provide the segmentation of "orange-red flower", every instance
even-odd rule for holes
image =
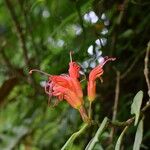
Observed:
[[[88,97],[89,101],[93,101],[95,99],[96,95],[96,79],[99,78],[100,78],[104,71],[103,72],[103,67],[106,62],[110,61],[114,61],[115,59],[116,58],[108,57],[104,57],[104,61],[97,66],[90,72],[89,77],[88,85],[87,89],[88,93]]]
[[[79,78],[79,75],[80,67],[76,62],[72,62],[72,58],[71,61],[69,64],[69,75],[65,74],[59,75],[52,75],[48,74],[36,69],[30,70],[30,74],[34,71],[39,72],[48,76],[49,76],[49,79],[45,86],[45,91],[49,96],[50,97],[54,96],[58,98],[59,102],[60,101],[64,99],[73,107],[77,109],[79,109],[82,104],[83,106],[83,94],[80,82],[78,78]]]
[[[50,90],[50,92],[51,96],[55,96],[58,97],[59,100],[65,99],[71,106],[77,109],[83,104],[83,95],[80,83],[78,80],[78,79],[71,78],[69,75],[62,75],[58,76],[50,76],[49,79],[49,85],[47,86],[48,90],[46,90],[48,94]]]
[[[69,67],[69,75],[51,75],[49,76],[49,80],[46,85],[45,90],[46,92],[50,97],[53,96],[57,97],[60,101],[64,99],[74,108],[79,110],[80,113],[82,118],[85,122],[87,122],[89,121],[88,117],[86,113],[86,111],[83,105],[84,101],[83,100],[83,94],[82,90],[81,85],[78,79],[79,77],[80,66],[75,62],[70,62]]]
[[[34,72],[32,71],[37,71],[44,74],[48,76],[48,81],[45,86],[45,92],[49,95],[50,99],[52,97],[57,97],[58,101],[65,100],[74,108],[79,110],[80,113],[82,118],[85,122],[88,122],[89,120],[85,109],[83,105],[84,105],[83,97],[83,93],[79,79],[80,75],[79,73],[80,69],[80,67],[77,63],[72,61],[71,54],[70,52],[71,63],[70,61],[69,66],[68,74],[56,75],[51,75],[43,72],[39,70],[34,69],[29,72],[30,73]],[[104,61],[101,63],[91,71],[89,75],[88,86],[88,98],[91,102],[95,99],[96,95],[96,79],[99,78],[100,78],[104,71],[103,72],[103,67],[106,62],[115,60],[115,58],[104,57]]]

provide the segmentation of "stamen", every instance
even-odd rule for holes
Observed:
[[[29,71],[29,74],[32,74],[32,72],[38,72],[42,74],[50,77],[51,75],[47,73],[37,69],[33,69]]]
[[[72,57],[73,51],[70,51],[70,62],[72,62]]]

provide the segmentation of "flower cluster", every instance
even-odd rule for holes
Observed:
[[[57,75],[53,75],[47,74],[48,76],[48,81],[45,86],[45,91],[49,96],[50,97],[57,97],[58,101],[66,100],[71,106],[79,111],[83,120],[83,121],[87,122],[91,121],[90,120],[89,116],[88,116],[84,106],[83,93],[81,86],[80,79],[79,81],[80,76],[79,71],[80,71],[80,67],[77,63],[72,61],[72,57],[71,60],[69,64],[69,67],[68,74]],[[99,78],[100,78],[104,71],[103,72],[103,67],[106,62],[115,60],[115,58],[109,57],[104,57],[104,61],[97,66],[91,71],[89,75],[87,91],[88,91],[88,98],[90,102],[90,103],[95,99],[96,95],[96,79]],[[32,73],[34,71],[39,71],[35,69],[34,69],[29,72],[30,73]]]

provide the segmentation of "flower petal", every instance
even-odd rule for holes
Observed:
[[[79,72],[80,70],[80,66],[75,62],[70,62],[69,65],[69,76],[72,78],[79,78],[80,76]]]
[[[104,56],[104,61],[97,66],[90,72],[89,76],[89,80],[87,89],[88,93],[88,97],[89,101],[93,101],[95,99],[96,95],[96,79],[102,77],[100,76],[104,73],[103,68],[103,66],[109,61],[113,61],[117,58],[114,58],[106,56],[105,58]]]

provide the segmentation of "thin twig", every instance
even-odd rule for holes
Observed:
[[[132,117],[127,120],[122,122],[118,121],[113,121],[109,120],[110,125],[116,127],[122,127],[131,125],[134,121],[135,120],[135,116],[133,117]],[[148,101],[145,106],[141,109],[140,116],[143,116],[143,113],[149,109],[150,107],[150,102]]]
[[[129,0],[124,0],[123,4],[121,6],[121,10],[116,23],[117,25],[121,25],[122,21],[123,21],[123,17],[124,17],[126,11],[125,10],[127,9],[128,3]]]
[[[119,94],[120,90],[120,72],[118,71],[115,73],[117,74],[116,81],[115,96],[114,108],[113,113],[113,118],[112,119],[113,121],[116,120],[117,113],[118,107]]]
[[[30,16],[28,15],[29,11],[25,9],[24,4],[23,6],[24,2],[25,1],[19,0],[18,0],[18,4],[19,4],[22,11],[22,13],[24,17],[24,21],[26,26],[26,35],[28,33],[30,35],[32,44],[36,53],[38,54],[38,50],[37,52],[38,47],[36,45],[33,34],[32,27],[31,29],[32,26],[29,19]]]
[[[115,95],[115,99],[114,103],[113,114],[112,121],[115,121],[116,119],[118,107],[119,96],[120,90],[120,72],[118,71],[116,71],[117,76],[116,77],[116,82]],[[115,128],[113,127],[111,128],[110,137],[110,142],[112,142],[115,131]]]
[[[121,9],[117,19],[115,23],[112,31],[115,31],[111,33],[115,33],[112,35],[112,39],[111,52],[111,56],[113,52],[116,48],[117,41],[118,37],[118,32],[119,34],[118,30],[120,30],[120,27],[123,21],[128,5],[128,1],[130,0],[124,0],[122,4],[121,3],[121,8],[123,9]]]
[[[138,61],[141,56],[144,52],[145,51],[141,51],[141,53],[137,56],[136,57],[133,62],[123,74],[121,74],[120,78],[123,79],[129,74],[135,65]]]
[[[25,63],[28,69],[29,69],[29,61],[27,49],[26,45],[25,38],[22,28],[17,18],[17,16],[14,9],[15,8],[12,4],[10,0],[5,0],[6,4],[11,16],[15,26],[17,33],[18,33],[18,37],[20,41],[22,48],[24,56]]]
[[[147,85],[148,89],[149,101],[150,99],[150,81],[148,76],[149,72],[148,66],[149,60],[150,46],[150,40],[149,43],[148,43],[146,52],[144,61],[145,63],[144,69],[144,73]]]

